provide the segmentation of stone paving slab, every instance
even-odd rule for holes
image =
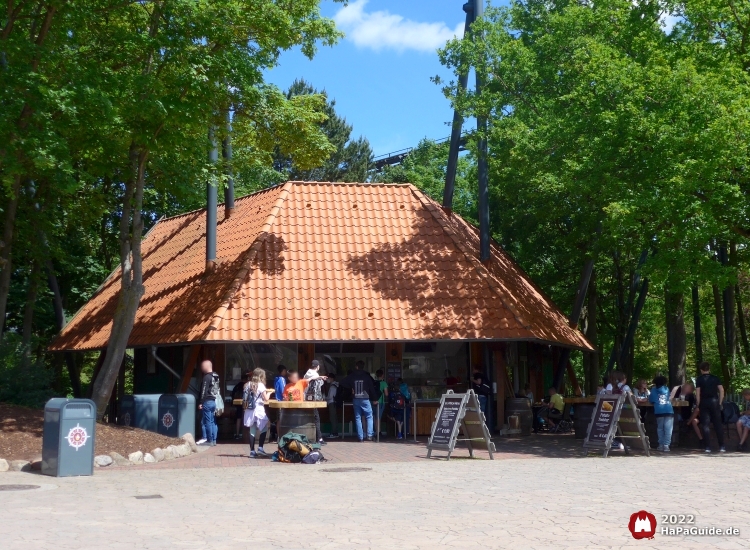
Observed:
[[[282,465],[260,469],[241,467],[174,469],[123,468],[80,478],[51,478],[31,473],[8,473],[0,475],[0,483],[45,484],[42,491],[0,493],[0,546],[4,549],[184,548],[253,549],[366,549],[505,548],[524,549],[637,548],[662,549],[749,548],[750,540],[749,458],[741,455],[679,456],[564,459],[559,458],[431,461],[421,459],[405,462],[346,464],[366,471],[328,472],[343,465]],[[740,537],[666,537],[659,534],[652,540],[635,541],[626,529],[630,514],[643,509],[655,514],[695,514],[697,526],[739,527]],[[134,496],[157,494],[163,498],[138,500]]]

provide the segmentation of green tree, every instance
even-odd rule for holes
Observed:
[[[579,271],[588,256],[596,259],[600,341],[619,346],[627,326],[630,286],[642,249],[652,253],[640,272],[652,280],[652,300],[667,296],[671,341],[679,346],[670,353],[670,372],[677,378],[684,376],[685,358],[684,296],[695,283],[731,284],[734,266],[720,266],[707,251],[711,242],[741,241],[749,207],[745,197],[749,90],[747,76],[736,63],[722,61],[711,38],[686,40],[682,27],[667,35],[659,21],[670,6],[665,3],[606,0],[589,3],[531,0],[488,11],[480,24],[485,40],[452,42],[440,53],[443,63],[455,68],[468,61],[479,70],[488,84],[480,97],[449,84],[445,91],[466,116],[488,113],[492,122],[489,132],[493,233],[562,306],[572,303]],[[633,376],[632,351],[629,364],[619,365]]]
[[[373,153],[368,140],[361,136],[356,139],[351,139],[352,126],[336,112],[334,99],[328,99],[325,91],[319,91],[304,80],[299,79],[294,81],[286,93],[289,99],[320,96],[325,100],[324,112],[327,118],[321,124],[321,129],[335,149],[324,163],[308,169],[296,159],[283,151],[277,151],[274,163],[276,170],[284,174],[287,179],[313,181],[335,181],[362,182],[367,180],[373,157]]]

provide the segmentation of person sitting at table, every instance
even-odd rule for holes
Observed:
[[[649,402],[649,398],[650,392],[648,388],[647,382],[643,379],[639,379],[635,386],[634,396],[638,404],[644,404]]]
[[[678,400],[687,401],[689,413],[686,422],[687,426],[692,426],[700,442],[700,446],[703,447],[703,436],[699,421],[699,415],[700,411],[696,404],[694,386],[690,381],[673,388],[670,394],[670,400]],[[679,420],[685,420],[684,414],[680,413]]]
[[[555,387],[549,387],[549,402],[542,405],[542,407],[539,413],[539,418],[548,422],[549,422],[551,429],[554,429],[559,421],[562,420],[564,408],[564,400]]]
[[[524,384],[523,396],[529,400],[531,406],[532,405],[534,404],[534,397],[533,393],[530,388],[530,384],[528,383]]]
[[[307,380],[300,380],[298,372],[294,370],[289,370],[287,378],[288,382],[284,389],[283,395],[285,401],[304,401],[304,397],[309,381]]]
[[[745,388],[742,392],[742,396],[744,401],[744,410],[741,414],[736,424],[739,440],[737,450],[740,452],[744,450],[744,445],[750,433],[750,389]]]

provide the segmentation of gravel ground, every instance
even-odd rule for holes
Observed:
[[[0,457],[9,460],[29,460],[42,454],[43,412],[44,411],[0,403]],[[178,445],[185,442],[180,439],[175,439],[139,429],[99,423],[96,430],[96,454],[106,454],[114,451],[126,457],[131,453],[140,450],[145,453],[157,447],[165,448],[170,445]]]

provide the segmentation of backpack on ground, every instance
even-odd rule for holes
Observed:
[[[738,406],[735,402],[724,401],[722,408],[722,419],[723,423],[728,424],[732,424],[736,423],[739,419],[740,415],[740,411]]]
[[[305,401],[326,401],[323,393],[323,386],[325,381],[321,378],[319,378],[310,380],[307,388],[305,394]]]
[[[317,443],[311,444],[305,435],[290,432],[279,438],[278,449],[278,461],[289,463],[316,463],[323,459],[323,457],[319,450],[321,446]],[[307,459],[311,454],[313,457]]]
[[[222,415],[224,411],[224,401],[221,390],[220,383],[219,374],[213,373],[212,381],[212,385],[210,391],[211,395],[214,397],[216,406],[215,413],[216,417]]]

